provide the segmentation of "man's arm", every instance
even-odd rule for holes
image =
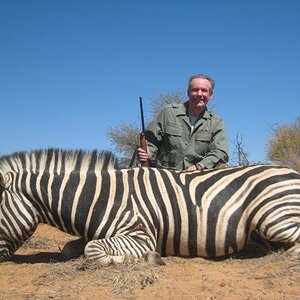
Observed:
[[[204,167],[209,169],[213,168],[220,163],[224,163],[224,164],[228,162],[228,145],[226,132],[224,122],[221,118],[220,120],[216,126],[213,130],[212,135],[213,133],[212,139],[209,145],[209,149],[202,160],[199,163],[204,166]]]

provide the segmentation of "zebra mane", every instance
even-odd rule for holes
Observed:
[[[0,157],[0,172],[5,173],[11,171],[17,172],[21,170],[24,171],[37,172],[51,169],[57,171],[59,174],[62,170],[75,171],[83,171],[95,170],[99,171],[104,170],[117,169],[117,158],[111,151],[99,151],[95,150],[91,151],[77,150],[47,149],[45,150],[36,150],[28,152],[25,151],[21,152],[17,152],[10,155]]]

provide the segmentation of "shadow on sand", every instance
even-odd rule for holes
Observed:
[[[12,262],[18,264],[27,264],[46,263],[50,263],[63,262],[67,261],[63,256],[61,253],[55,252],[41,252],[39,253],[22,255],[16,254],[9,260]]]

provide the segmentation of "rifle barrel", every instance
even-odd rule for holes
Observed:
[[[139,97],[140,105],[141,118],[142,126],[142,131],[144,134],[145,128],[144,119],[143,106],[142,97]]]

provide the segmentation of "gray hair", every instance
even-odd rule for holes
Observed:
[[[190,88],[193,80],[197,78],[204,79],[208,80],[210,82],[211,86],[210,92],[212,95],[215,86],[215,82],[214,79],[213,79],[209,76],[202,74],[195,74],[197,75],[193,75],[189,78],[188,85],[188,91]]]

